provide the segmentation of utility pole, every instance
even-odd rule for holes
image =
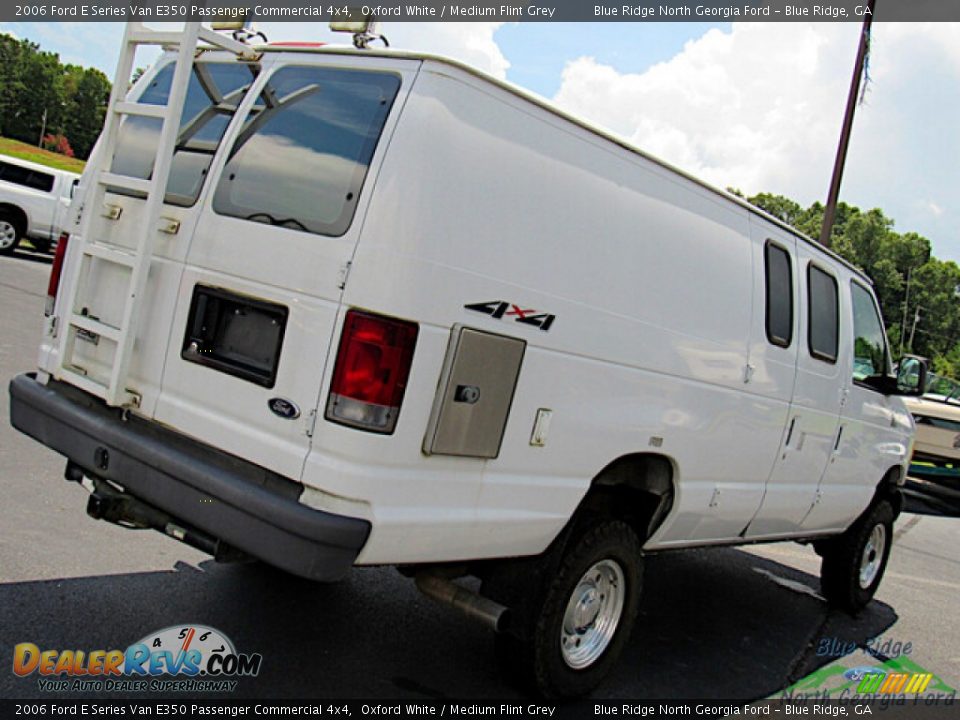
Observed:
[[[869,50],[870,30],[872,22],[875,0],[868,0],[860,40],[853,76],[850,87],[845,114],[830,187],[819,241],[825,247],[831,247],[831,231],[834,223],[839,192],[860,85],[866,58]]]
[[[904,353],[908,307],[912,267],[908,267],[907,272],[905,296],[901,326],[900,341],[900,356],[902,357]]]
[[[916,329],[920,316],[921,307],[917,306],[911,330],[908,346],[911,352],[913,351],[913,342]]]
[[[42,125],[39,139],[38,143],[38,147],[42,147],[46,127],[47,119],[47,110],[48,109],[44,108],[42,119]]]

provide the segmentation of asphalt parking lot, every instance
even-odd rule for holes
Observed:
[[[0,698],[23,698],[40,696],[36,676],[21,679],[11,672],[14,644],[30,641],[42,648],[119,649],[165,627],[196,622],[222,630],[241,651],[263,654],[261,674],[241,681],[235,693],[238,697],[363,698],[507,698],[519,695],[495,670],[492,638],[487,631],[420,595],[409,580],[390,568],[360,569],[340,585],[313,584],[258,565],[219,565],[200,553],[151,531],[128,531],[85,516],[85,490],[62,479],[64,459],[10,428],[6,391],[0,401],[0,617]],[[819,595],[819,558],[808,548],[793,544],[738,549],[680,552],[648,558],[639,626],[618,668],[595,694],[605,698],[760,698],[775,695],[824,666],[845,660],[824,648],[862,647],[873,637],[911,645],[910,660],[950,686],[960,688],[960,628],[956,603],[960,588],[960,521],[912,500],[911,511],[899,517],[891,562],[876,600],[857,618],[829,610]],[[0,260],[0,380],[34,368],[50,258],[20,252]]]

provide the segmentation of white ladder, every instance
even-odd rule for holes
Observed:
[[[127,379],[162,210],[194,59],[200,41],[252,61],[258,54],[249,46],[195,23],[184,23],[183,30],[167,31],[152,30],[139,22],[128,22],[92,176],[93,182],[85,201],[79,231],[82,246],[79,261],[74,263],[64,305],[57,377],[105,400],[109,406],[139,407],[140,395],[127,387]],[[152,173],[149,180],[111,173],[110,169],[117,143],[120,125],[124,116],[138,116],[162,119],[162,125]],[[167,46],[178,51],[167,105],[140,104],[126,99],[137,48],[145,45]],[[135,230],[135,248],[133,252],[99,240],[91,235],[103,207],[107,187],[122,188],[146,197],[142,221]],[[78,312],[78,299],[84,299],[92,264],[98,262],[119,265],[130,271],[120,324],[111,325]],[[78,331],[113,343],[113,360],[108,380],[101,382],[76,363],[74,353]]]

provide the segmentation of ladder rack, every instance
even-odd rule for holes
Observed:
[[[79,228],[80,256],[73,264],[70,280],[65,287],[69,293],[63,304],[58,366],[55,376],[101,398],[110,406],[138,407],[140,395],[126,385],[167,185],[176,148],[180,124],[195,57],[202,44],[231,52],[243,59],[254,60],[258,55],[251,47],[196,23],[185,23],[182,31],[152,30],[140,22],[128,22],[97,154]],[[152,172],[148,180],[110,172],[123,118],[128,116],[160,119],[162,124]],[[128,87],[138,46],[165,46],[178,51],[167,105],[140,104],[127,99]],[[108,187],[124,189],[145,196],[144,219],[135,230],[135,249],[120,248],[93,236],[97,216],[102,208]],[[120,323],[117,327],[78,312],[78,299],[84,298],[93,263],[108,263],[125,267],[129,272]],[[75,350],[78,333],[97,336],[113,345],[113,361],[106,382],[95,379],[76,363]]]

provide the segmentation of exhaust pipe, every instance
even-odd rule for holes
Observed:
[[[415,581],[417,588],[424,594],[437,601],[450,606],[460,611],[469,617],[479,621],[496,632],[502,631],[508,610],[507,607],[467,589],[447,579],[431,573],[422,572],[416,575]]]

